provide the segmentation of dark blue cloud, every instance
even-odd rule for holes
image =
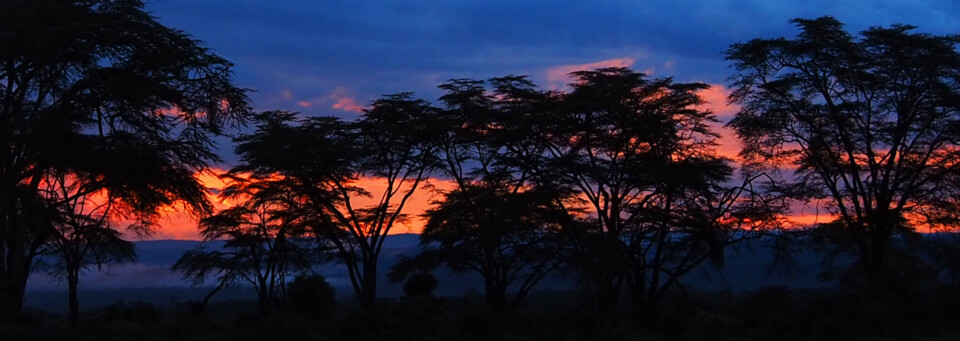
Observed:
[[[236,78],[240,85],[259,90],[252,95],[257,110],[284,109],[316,114],[356,115],[331,108],[339,99],[332,95],[351,98],[363,105],[384,94],[411,90],[430,100],[439,95],[435,86],[446,79],[462,77],[485,78],[509,74],[530,74],[537,83],[545,83],[547,68],[568,64],[582,64],[617,58],[633,58],[637,70],[652,69],[657,76],[675,75],[679,81],[703,81],[723,84],[730,71],[721,54],[730,44],[759,37],[793,36],[796,30],[786,21],[795,17],[836,16],[853,31],[896,23],[917,24],[922,31],[940,34],[960,32],[960,2],[903,0],[801,1],[732,0],[670,1],[512,1],[508,0],[458,1],[283,1],[237,0],[226,1],[156,0],[147,5],[164,24],[184,30],[236,64]]]

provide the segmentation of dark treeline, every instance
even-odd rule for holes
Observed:
[[[827,267],[823,273],[840,279],[841,291],[868,300],[837,298],[846,305],[928,300],[931,293],[956,290],[958,245],[952,235],[927,237],[919,230],[952,231],[960,222],[960,38],[915,33],[913,26],[897,25],[850,34],[832,17],[793,20],[800,32],[795,38],[758,39],[732,45],[725,55],[735,68],[730,101],[741,107],[730,123],[719,122],[699,93],[709,85],[654,78],[622,67],[572,72],[569,87],[558,91],[541,90],[526,77],[510,75],[486,80],[454,79],[439,85],[444,95],[432,102],[405,92],[377,99],[354,121],[279,111],[252,113],[245,90],[231,84],[231,64],[181,32],[161,26],[137,1],[4,1],[0,53],[0,319],[19,322],[28,274],[40,267],[67,280],[72,325],[80,324],[76,291],[83,269],[134,260],[132,244],[122,238],[124,229],[145,236],[152,232],[162,209],[176,205],[197,214],[205,240],[225,240],[221,247],[202,246],[183,255],[174,266],[191,284],[215,287],[192,311],[203,313],[213,295],[224,287],[245,283],[257,292],[257,321],[277,321],[280,316],[369,324],[371,330],[443,322],[443,312],[457,310],[463,320],[480,316],[431,296],[437,269],[482,277],[484,322],[509,325],[512,315],[534,324],[536,284],[554,273],[577,278],[571,293],[557,295],[584,325],[569,330],[600,332],[608,327],[678,323],[688,325],[697,317],[660,319],[694,303],[709,306],[718,302],[684,286],[684,276],[704,265],[722,266],[724,251],[751,240],[762,240],[789,263],[790,250],[813,248],[825,251],[828,266],[837,255],[851,254],[857,262],[846,268]],[[420,253],[406,258],[390,270],[389,281],[406,282],[404,302],[383,302],[377,295],[377,266],[386,236],[395,226],[408,221],[412,196],[424,190],[438,194],[424,218]],[[232,140],[240,161],[221,177],[228,183],[218,194],[235,205],[215,212],[196,176],[217,159],[210,140],[231,126],[246,127]],[[345,266],[357,304],[356,319],[331,316],[332,290],[312,269],[328,261]],[[788,222],[793,204],[821,202],[832,220],[805,227]],[[737,159],[717,153],[718,128],[726,123],[744,146]],[[717,309],[769,309],[760,302],[746,301],[699,313],[719,314]],[[758,292],[754,299],[789,301],[782,289]],[[383,316],[396,313],[424,319],[398,323]],[[796,322],[817,309],[796,307]],[[548,318],[544,329],[568,320]],[[41,254],[57,262],[39,264]]]
[[[540,92],[525,77],[511,76],[483,81],[460,79],[439,86],[446,91],[438,107],[404,93],[379,99],[354,123],[330,117],[305,117],[283,112],[266,112],[253,117],[256,131],[236,138],[240,163],[224,176],[231,182],[220,196],[242,202],[201,221],[208,240],[227,238],[226,250],[198,250],[187,255],[174,267],[198,279],[215,272],[223,282],[243,278],[256,287],[265,313],[283,299],[284,273],[307,269],[328,254],[347,267],[358,301],[366,308],[375,305],[376,267],[384,237],[397,222],[406,218],[402,208],[431,175],[454,182],[426,214],[427,222],[421,238],[425,251],[392,269],[393,281],[442,267],[455,271],[473,271],[482,276],[489,309],[504,312],[515,310],[538,281],[557,269],[576,273],[595,302],[590,305],[607,314],[617,312],[621,293],[628,294],[634,309],[654,308],[662,295],[680,284],[679,278],[706,260],[721,262],[723,248],[777,228],[784,202],[754,189],[755,176],[731,186],[733,167],[713,150],[716,137],[710,126],[716,122],[696,92],[707,85],[674,83],[671,79],[649,79],[626,68],[576,72],[569,92]],[[383,193],[371,193],[356,184],[361,176],[388,184]],[[359,204],[361,197],[379,200],[375,205]]]

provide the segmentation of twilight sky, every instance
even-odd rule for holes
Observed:
[[[836,16],[851,31],[897,23],[919,25],[919,31],[937,34],[960,33],[960,0],[823,1],[714,0],[694,1],[511,1],[507,0],[457,1],[376,1],[148,0],[148,7],[165,25],[185,31],[234,64],[237,85],[257,90],[251,96],[255,110],[289,110],[311,115],[334,115],[350,119],[365,105],[384,94],[411,91],[430,101],[438,97],[437,85],[450,78],[487,78],[509,74],[526,74],[544,89],[564,86],[566,72],[608,66],[628,66],[656,77],[673,76],[680,82],[698,81],[718,85],[705,96],[723,118],[736,110],[724,105],[726,78],[732,73],[721,53],[731,44],[756,38],[793,37],[797,30],[787,21],[794,17],[813,18],[824,15]],[[182,221],[175,230],[165,230],[158,238],[193,238],[195,223],[188,229]],[[227,169],[235,158],[228,144],[221,145]]]

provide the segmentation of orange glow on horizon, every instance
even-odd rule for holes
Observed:
[[[409,219],[404,222],[399,222],[392,227],[389,234],[420,233],[425,222],[420,216],[426,211],[439,196],[438,191],[442,191],[452,189],[454,185],[453,181],[435,178],[431,178],[421,184],[404,206],[403,211]],[[167,207],[158,222],[159,227],[151,239],[203,240],[198,225],[199,217],[194,216],[181,207]],[[225,187],[226,183],[216,175],[226,171],[222,169],[215,169],[195,176],[206,187],[211,190],[207,195],[216,210],[220,210],[232,207],[233,203],[218,197],[217,193]],[[358,197],[351,200],[354,206],[364,207],[376,204],[388,184],[381,179],[373,178],[361,178],[353,184],[371,193],[369,197]],[[404,192],[400,192],[393,203],[397,203]]]

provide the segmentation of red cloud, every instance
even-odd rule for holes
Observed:
[[[739,109],[739,106],[728,103],[728,98],[732,91],[722,84],[709,84],[710,88],[703,90],[698,93],[707,103],[703,107],[712,110],[721,120],[726,121],[733,117]]]
[[[572,72],[586,70],[591,70],[608,67],[631,67],[635,61],[633,58],[615,58],[591,63],[564,65],[553,67],[547,69],[547,78],[550,83],[554,83],[568,80],[568,74]]]
[[[350,96],[346,87],[339,86],[327,97],[336,101],[331,107],[337,109],[348,111],[363,112],[363,107],[358,104],[355,99]]]
[[[710,84],[710,88],[703,90],[698,93],[706,102],[699,108],[711,110],[721,122],[712,126],[713,130],[721,135],[721,138],[717,140],[718,145],[717,150],[721,155],[737,161],[741,146],[735,135],[733,130],[724,126],[735,114],[739,110],[739,106],[728,103],[727,99],[731,92],[728,88],[721,84]]]

